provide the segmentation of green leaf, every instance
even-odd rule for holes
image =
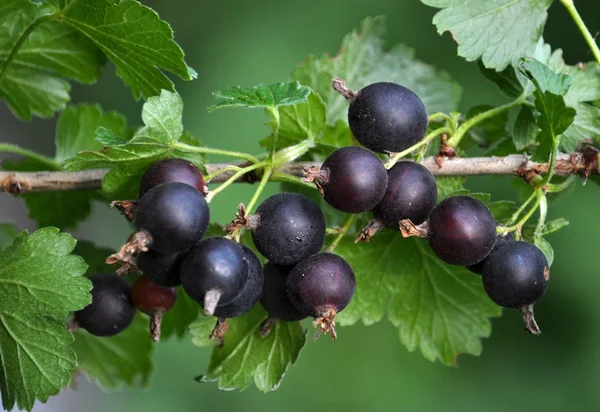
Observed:
[[[511,133],[512,133],[513,141],[518,151],[522,150],[536,143],[536,138],[539,132],[533,112],[531,108],[527,106],[522,106],[516,119],[513,125]]]
[[[479,146],[488,147],[505,137],[507,133],[506,128],[508,121],[508,112],[505,111],[487,120],[481,124],[470,128],[468,134]],[[467,119],[470,119],[483,112],[493,109],[493,106],[489,105],[478,105],[469,109],[467,113]]]
[[[115,270],[113,266],[106,264],[105,260],[111,254],[115,253],[115,250],[108,248],[100,247],[90,242],[86,241],[78,240],[77,244],[73,252],[76,255],[82,257],[88,266],[86,273],[88,277],[96,274],[105,273],[111,273]]]
[[[117,67],[117,73],[131,89],[135,98],[158,95],[162,89],[174,91],[173,83],[164,75],[163,71],[171,72],[186,80],[191,80],[197,77],[196,72],[185,64],[183,51],[173,39],[173,32],[169,25],[160,19],[156,12],[136,1],[126,0],[122,1],[106,0],[69,0],[62,3],[63,8],[59,14],[59,19],[79,31],[96,44]]]
[[[78,369],[82,370],[90,380],[97,383],[106,390],[117,390],[138,385],[143,387],[147,386],[152,371],[153,361],[152,363],[155,345],[149,337],[148,320],[145,316],[138,314],[130,326],[120,333],[111,337],[100,337],[94,336],[83,330],[75,331],[75,340],[72,346],[77,355]]]
[[[517,209],[516,203],[512,201],[497,201],[488,203],[486,203],[495,220],[498,222],[502,223],[510,219]]]
[[[480,60],[478,60],[478,66],[482,74],[489,80],[495,83],[500,89],[504,93],[508,96],[515,98],[520,96],[523,91],[523,86],[518,77],[514,67],[511,65],[501,71],[486,68]]]
[[[4,409],[11,410],[15,404],[20,409],[32,410],[35,399],[45,402],[49,396],[56,394],[69,383],[76,364],[75,356],[69,345],[73,339],[62,320],[71,312],[81,309],[91,302],[91,282],[82,276],[87,267],[82,258],[71,254],[76,242],[70,235],[60,232],[55,228],[43,228],[29,235],[25,232],[20,233],[13,244],[0,253],[0,295],[4,297],[0,302],[0,350],[1,356],[0,387]]]
[[[245,389],[253,382],[260,391],[267,392],[277,389],[290,365],[295,363],[305,342],[306,333],[299,322],[287,322],[277,321],[268,337],[262,339],[259,334],[259,326],[268,316],[259,304],[252,311],[241,317],[228,320],[229,328],[222,347],[214,346],[207,373],[200,378],[201,382],[218,381],[219,388],[224,390]],[[193,337],[193,343],[199,346],[208,346],[207,338],[215,324],[215,319],[206,317],[190,325],[190,331]]]
[[[591,102],[600,99],[600,65],[595,62],[590,62],[582,68],[572,68],[568,71],[572,74],[573,82],[568,92],[565,96],[565,100],[570,107],[577,103],[582,102]]]
[[[104,146],[95,140],[96,129],[101,127],[117,135],[124,135],[126,119],[115,111],[104,113],[99,105],[91,105],[83,104],[75,106],[70,106],[61,114],[58,120],[56,134],[56,149],[55,160],[60,163],[71,157],[75,156],[78,152],[86,150],[100,150]]]
[[[344,238],[335,250],[353,266],[357,279],[357,288],[352,302],[337,318],[341,325],[351,325],[361,321],[367,326],[382,320],[387,312],[388,319],[399,328],[401,342],[411,351],[418,348],[429,361],[438,360],[447,365],[455,365],[457,356],[464,353],[479,355],[482,349],[480,339],[491,335],[491,324],[489,318],[499,316],[502,310],[488,298],[483,289],[480,278],[460,267],[445,264],[437,258],[422,239],[405,239],[393,231],[385,231],[376,235],[369,243],[358,246],[348,237]]]
[[[537,43],[541,36],[547,16],[547,10],[553,0],[500,0],[492,1],[470,0],[421,0],[424,4],[441,9],[434,17],[433,22],[436,26],[440,35],[449,30],[458,45],[458,54],[468,61],[474,61],[481,58],[485,67],[501,71],[522,57],[529,56],[534,50]]]
[[[559,140],[559,136],[566,131],[573,121],[576,113],[574,109],[566,106],[563,96],[567,93],[571,83],[571,78],[565,75],[552,72],[547,66],[540,62],[535,60],[522,62],[521,70],[534,84],[536,88],[534,92],[536,109],[541,113],[536,122],[540,130],[536,140],[540,142],[540,146],[537,151],[534,159],[538,160],[547,161],[552,146],[557,146]]]
[[[7,223],[0,223],[0,252],[13,242],[19,233],[16,227],[11,224]]]
[[[366,18],[362,23],[360,33],[355,31],[344,37],[339,54],[333,58],[326,54],[319,57],[311,56],[292,73],[292,77],[304,85],[309,86],[322,97],[327,107],[327,123],[334,126],[337,120],[347,121],[347,103],[344,98],[332,89],[331,82],[334,77],[342,77],[350,87],[357,90],[373,82],[388,81],[401,84],[415,92],[422,99],[430,113],[441,111],[448,112],[457,108],[461,93],[461,87],[445,72],[439,71],[415,58],[413,50],[399,44],[387,52],[384,49],[385,17]]]
[[[582,141],[588,139],[594,139],[600,136],[600,108],[584,103],[578,103],[573,106],[576,111],[576,114],[572,124],[569,127],[563,134],[561,138],[561,148],[566,152],[574,152]]]
[[[442,200],[455,192],[465,189],[463,186],[466,181],[465,177],[456,176],[454,177],[437,177],[436,180],[438,191],[438,201]]]
[[[558,218],[551,221],[547,222],[546,223],[543,230],[542,231],[542,236],[546,236],[555,232],[570,224],[566,219],[562,218]]]
[[[180,339],[186,336],[190,324],[198,319],[200,307],[198,303],[189,297],[182,288],[178,288],[177,293],[177,299],[174,307],[164,314],[161,329],[161,340],[167,339],[174,336]]]
[[[275,111],[276,107],[294,105],[306,102],[310,93],[310,88],[301,85],[297,82],[282,82],[270,85],[259,84],[251,88],[243,88],[239,86],[235,86],[226,91],[218,91],[212,94],[219,101],[214,105],[209,107],[209,111],[212,111],[223,108],[237,107],[248,108],[262,108]]]
[[[72,28],[53,20],[53,8],[45,4],[34,3],[27,0],[6,0],[0,6],[0,70],[6,63],[9,55],[24,32],[33,24],[39,24],[28,36],[6,70],[6,76],[0,85],[0,94],[17,117],[28,120],[34,115],[42,117],[52,117],[55,111],[62,109],[70,99],[69,92],[70,86],[65,77],[84,83],[94,83],[101,74],[101,67],[105,61],[105,57],[91,41]]]
[[[99,129],[102,141],[106,143],[114,143],[99,151],[83,151],[64,163],[64,167],[68,170],[80,170],[94,168],[111,168],[110,172],[104,177],[102,186],[103,190],[115,197],[126,198],[135,198],[141,177],[145,170],[152,164],[161,159],[173,157],[183,158],[192,162],[202,168],[205,160],[202,155],[193,151],[193,147],[179,141],[183,134],[182,117],[183,104],[180,95],[163,90],[160,96],[150,97],[143,107],[142,115],[145,125],[128,142],[124,143],[119,139],[108,137],[105,130]]]

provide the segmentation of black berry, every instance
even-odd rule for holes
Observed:
[[[291,302],[301,313],[315,317],[315,326],[320,326],[320,331],[331,332],[334,339],[336,338],[334,323],[335,315],[341,311],[351,302],[355,289],[355,275],[350,265],[340,256],[330,253],[321,253],[309,257],[296,265],[289,274],[287,285],[288,296]]]
[[[400,161],[388,170],[388,182],[387,189],[383,198],[373,211],[375,218],[388,227],[397,230],[399,220],[409,219],[416,225],[420,224],[428,218],[437,200],[437,187],[435,179],[429,170],[420,164],[412,161]]]
[[[125,280],[114,274],[101,274],[90,277],[93,287],[91,292],[92,298],[92,303],[74,314],[75,321],[78,326],[97,336],[112,336],[118,334],[129,326],[135,315],[135,308],[130,295],[131,287]]]
[[[432,249],[440,259],[450,264],[467,266],[472,265],[484,259],[490,252],[495,244],[496,236],[496,224],[487,206],[477,199],[467,196],[451,196],[441,201],[433,210],[429,219],[429,243]]]
[[[315,177],[315,181],[321,190],[324,198],[330,205],[339,210],[348,213],[360,213],[373,209],[383,198],[386,191],[388,179],[387,171],[379,158],[373,153],[363,148],[355,146],[341,148],[333,152],[324,162]]]
[[[149,251],[138,254],[136,260],[136,265],[141,272],[146,275],[151,282],[164,287],[174,287],[181,284],[180,277],[180,265],[182,257],[182,253],[179,252],[168,255],[161,255],[150,250]]]
[[[326,225],[325,218],[318,205],[306,196],[295,193],[280,193],[266,199],[257,209],[256,214],[258,221],[252,232],[252,236],[255,246],[264,257],[277,264],[284,265],[292,265],[309,256],[320,251],[325,239]]]
[[[428,123],[426,108],[420,98],[410,90],[398,84],[383,82],[372,84],[360,90],[350,104],[348,114],[348,122],[353,135],[362,145],[374,151],[383,153],[388,152],[400,152],[419,142],[425,135]]]
[[[231,302],[225,305],[219,306],[218,305],[213,315],[221,319],[231,318],[243,315],[251,310],[259,300],[263,289],[263,269],[259,260],[252,250],[242,245],[245,255],[245,259],[247,263],[247,278],[237,297]]]
[[[150,190],[139,200],[135,223],[138,230],[146,232],[150,235],[150,247],[153,251],[165,255],[187,250],[199,241],[207,230],[209,222],[209,208],[202,194],[191,186],[178,182],[160,184]]]
[[[181,283],[186,293],[203,306],[206,315],[212,315],[218,305],[225,305],[231,302],[239,295],[248,276],[248,271],[245,253],[241,246],[233,241],[222,237],[210,237],[201,241],[186,254],[182,262],[181,273]]]
[[[489,297],[498,305],[509,308],[518,308],[524,305],[530,305],[540,299],[547,289],[550,273],[548,263],[542,251],[534,245],[523,241],[508,241],[495,250],[485,259],[482,272],[483,285]]]
[[[465,267],[470,271],[476,274],[481,275],[483,270],[483,266],[486,259],[498,248],[503,245],[506,241],[514,240],[513,236],[509,233],[505,234],[498,234],[496,238],[495,243],[493,248],[489,255],[481,261],[472,265]]]
[[[287,279],[294,266],[279,266],[269,262],[264,267],[264,284],[262,296],[260,300],[261,304],[268,314],[270,318],[285,321],[298,321],[303,319],[308,316],[301,312],[290,302],[287,292]]]
[[[148,168],[141,180],[139,188],[139,197],[141,198],[147,191],[160,184],[172,182],[177,182],[184,183],[195,188],[202,193],[206,192],[206,185],[202,174],[199,168],[192,163],[186,160],[177,158],[169,158],[157,162]]]

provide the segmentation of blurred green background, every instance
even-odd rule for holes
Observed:
[[[512,311],[493,321],[493,335],[485,341],[481,357],[460,356],[458,369],[428,362],[418,353],[410,353],[400,343],[395,329],[386,322],[370,327],[341,328],[338,342],[323,338],[306,346],[296,366],[291,368],[278,391],[265,395],[252,388],[242,392],[220,392],[214,383],[198,384],[191,379],[205,370],[210,350],[197,348],[187,342],[165,342],[158,347],[154,376],[148,388],[107,394],[81,378],[76,390],[67,389],[44,405],[37,405],[35,411],[165,411],[228,410],[243,411],[385,411],[389,410],[502,411],[540,410],[549,411],[600,411],[600,327],[599,274],[594,257],[598,247],[600,188],[592,183],[578,187],[552,204],[549,217],[565,216],[572,225],[550,237],[556,253],[551,287],[537,308],[537,317],[544,333],[538,337],[525,335],[519,315]],[[431,22],[435,11],[414,0],[345,0],[286,2],[273,0],[233,1],[145,1],[173,26],[176,39],[187,53],[187,62],[199,72],[197,81],[175,83],[185,102],[184,125],[209,146],[259,153],[257,141],[267,133],[261,111],[229,110],[208,114],[205,108],[212,103],[211,92],[234,85],[250,86],[259,82],[269,83],[285,80],[292,69],[310,53],[337,53],[342,37],[367,16],[385,14],[388,18],[388,45],[402,42],[416,49],[418,58],[448,71],[464,88],[461,111],[480,103],[496,104],[506,101],[493,85],[481,77],[475,65],[456,57],[456,45],[447,34],[440,38]],[[74,88],[74,101],[98,102],[106,109],[115,109],[127,115],[131,125],[140,125],[141,102],[135,102],[109,65],[98,85]],[[52,155],[54,119],[20,124],[2,104],[0,108],[0,138]],[[568,63],[592,60],[585,44],[562,6],[556,2],[550,9],[544,37],[555,47],[562,47]],[[101,205],[95,205],[93,218],[76,230],[76,236],[115,248],[128,236],[129,229],[119,214]],[[238,202],[249,200],[253,187],[239,185],[216,198],[210,209],[218,221],[230,219]],[[14,222],[23,228],[34,229],[20,200],[0,195],[0,221]],[[471,178],[470,189],[491,191],[495,199],[516,197],[509,178]],[[600,32],[600,6],[596,0],[576,1],[592,33]]]

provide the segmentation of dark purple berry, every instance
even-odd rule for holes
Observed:
[[[177,158],[167,158],[159,161],[150,166],[144,174],[140,182],[139,193],[140,198],[148,191],[154,187],[164,183],[175,182],[184,183],[195,188],[199,191],[204,194],[206,190],[204,178],[199,168],[192,163],[186,160]]]
[[[542,251],[534,245],[523,241],[508,241],[495,250],[485,259],[482,273],[483,285],[489,297],[498,305],[509,308],[518,308],[524,305],[531,305],[541,298],[547,289],[550,275],[549,266],[546,258]]]
[[[489,255],[481,261],[472,265],[465,267],[470,271],[476,274],[482,275],[483,265],[486,259],[498,248],[508,241],[514,240],[513,236],[509,233],[504,234],[498,234],[493,248]]]
[[[264,257],[273,262],[280,265],[292,265],[313,254],[319,252],[325,240],[326,224],[324,215],[316,203],[304,195],[293,193],[280,193],[266,199],[257,209],[255,217],[259,218],[256,227],[253,227],[252,236],[255,246]]]
[[[399,221],[409,219],[416,225],[423,223],[429,216],[434,207],[437,200],[437,189],[436,180],[428,169],[420,164],[412,161],[400,161],[388,170],[388,186],[383,198],[373,211],[376,219],[388,227],[397,230]]]
[[[428,121],[426,108],[420,98],[410,90],[398,84],[382,82],[372,84],[360,90],[350,104],[348,114],[348,122],[353,135],[362,145],[374,151],[383,153],[390,152],[400,152],[419,142],[425,135],[427,129]]]
[[[240,245],[231,240],[221,237],[210,237],[201,241],[187,253],[183,259],[181,269],[181,283],[186,293],[193,299],[202,305],[207,315],[212,315],[218,305],[225,305],[232,302],[240,293],[248,275],[247,259],[244,250]]]
[[[165,312],[169,310],[174,306],[177,296],[176,288],[163,287],[151,282],[147,276],[140,276],[134,283],[131,290],[131,297],[133,302],[137,309],[144,313],[151,315],[157,311]]]
[[[231,302],[225,305],[219,306],[218,305],[213,315],[221,319],[231,318],[243,315],[251,310],[259,300],[263,289],[263,269],[259,260],[252,250],[242,245],[244,251],[248,274],[245,282],[237,297]]]
[[[460,195],[448,197],[435,206],[429,218],[429,243],[432,249],[440,259],[450,264],[468,266],[481,261],[491,252],[496,240],[496,224],[493,217],[485,204],[475,198]]]
[[[150,250],[149,251],[138,254],[136,258],[136,265],[141,272],[148,277],[151,282],[164,287],[174,287],[181,284],[180,277],[180,265],[183,255],[181,252],[168,255],[161,255]]]
[[[279,266],[269,262],[264,267],[264,284],[262,296],[260,300],[261,304],[268,314],[269,318],[286,321],[298,321],[303,319],[308,316],[299,311],[290,301],[287,292],[287,281],[289,274],[294,266]]]
[[[135,315],[135,308],[130,295],[131,287],[126,281],[115,274],[100,274],[90,277],[93,287],[91,291],[92,298],[92,302],[83,309],[75,312],[74,317],[78,326],[97,336],[112,336],[118,334],[130,325]]]
[[[373,153],[363,148],[355,146],[341,148],[333,152],[324,162],[315,179],[322,192],[324,198],[332,207],[347,213],[360,213],[373,209],[383,198],[386,191],[388,179],[387,171],[379,158]]]
[[[191,186],[178,182],[160,184],[148,191],[139,201],[135,223],[138,230],[147,232],[151,239],[150,248],[160,254],[167,255],[187,250],[193,246],[202,238],[208,227],[210,215],[208,206],[202,194]]]
[[[336,338],[334,323],[335,316],[349,304],[354,294],[355,288],[355,275],[350,265],[340,256],[330,253],[321,253],[313,255],[297,264],[290,273],[287,284],[287,292],[291,302],[301,313],[315,318],[315,325],[320,325],[321,331],[331,332],[334,339]]]

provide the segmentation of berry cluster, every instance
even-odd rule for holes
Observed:
[[[115,275],[100,275],[93,277],[92,303],[74,315],[77,325],[98,336],[111,336],[123,330],[131,323],[136,307],[151,317],[150,331],[153,339],[159,340],[161,316],[174,305],[177,296],[174,287],[181,285],[186,294],[199,303],[206,314],[218,318],[211,337],[220,341],[227,330],[226,320],[249,312],[260,299],[269,315],[261,329],[262,336],[267,335],[274,320],[297,321],[312,316],[320,331],[331,332],[335,339],[334,317],[349,304],[355,290],[355,278],[351,266],[339,256],[329,253],[320,253],[325,240],[326,226],[325,218],[317,204],[305,196],[294,193],[279,193],[265,200],[257,209],[256,214],[248,217],[245,226],[252,231],[252,238],[257,249],[269,262],[265,265],[266,279],[259,259],[252,250],[226,237],[204,237],[210,220],[209,207],[203,195],[207,192],[202,174],[196,166],[181,159],[165,159],[151,166],[141,179],[139,200],[130,203],[137,230],[118,254],[109,257],[109,262],[122,264],[120,274],[138,269],[142,274],[130,289],[128,282]]]
[[[379,157],[372,152],[391,153],[406,150],[425,137],[428,121],[424,105],[417,95],[402,86],[390,83],[374,83],[357,92],[349,90],[341,79],[334,79],[333,87],[349,100],[348,121],[353,135],[365,148],[352,146],[336,150],[323,163],[319,170],[306,170],[306,180],[314,181],[325,201],[338,210],[348,213],[359,213],[372,210],[374,218],[357,237],[357,241],[366,241],[384,227],[400,230],[404,236],[416,235],[427,238],[432,251],[447,264],[466,266],[471,271],[482,275],[483,285],[490,298],[502,307],[522,309],[526,329],[532,333],[539,333],[533,314],[533,305],[546,291],[549,278],[549,265],[542,251],[532,244],[514,240],[510,234],[498,234],[497,225],[486,205],[477,199],[467,196],[450,196],[437,204],[437,188],[435,179],[428,169],[412,161],[396,162],[387,172]]]
[[[132,321],[135,307],[151,316],[151,335],[158,340],[161,315],[173,306],[176,296],[174,287],[181,285],[186,294],[199,303],[206,314],[218,318],[211,337],[222,341],[227,328],[226,320],[247,313],[260,301],[269,316],[261,326],[261,334],[266,337],[275,320],[298,321],[308,317],[314,317],[314,326],[336,338],[335,316],[349,304],[355,290],[355,275],[350,265],[338,255],[321,251],[325,242],[326,220],[316,202],[298,193],[280,193],[267,198],[250,217],[241,209],[237,219],[228,226],[229,236],[204,238],[210,219],[210,211],[204,196],[207,190],[202,174],[195,165],[181,159],[166,159],[151,166],[142,178],[133,216],[137,231],[119,253],[107,261],[122,264],[118,274],[137,269],[143,273],[130,291],[127,283],[114,275],[101,275],[93,278],[92,304],[74,315],[76,322],[91,333],[102,336],[118,333]],[[357,241],[367,241],[385,227],[398,230],[405,236],[426,237],[434,253],[445,263],[464,266],[481,275],[485,290],[492,300],[503,307],[522,309],[527,331],[539,333],[533,314],[533,305],[546,291],[549,278],[548,261],[536,246],[513,238],[500,229],[485,203],[468,196],[451,196],[438,203],[436,180],[427,168],[411,160],[395,162],[388,171],[377,154],[404,151],[424,138],[428,121],[425,107],[417,95],[402,86],[390,83],[374,83],[357,92],[346,89],[342,80],[334,79],[334,87],[350,101],[348,120],[352,133],[364,147],[354,146],[340,148],[329,155],[320,168],[306,169],[305,181],[314,182],[325,201],[338,210],[352,214],[372,211],[374,219],[358,234]],[[263,267],[253,251],[231,239],[240,227],[250,230],[255,247],[268,262]]]

